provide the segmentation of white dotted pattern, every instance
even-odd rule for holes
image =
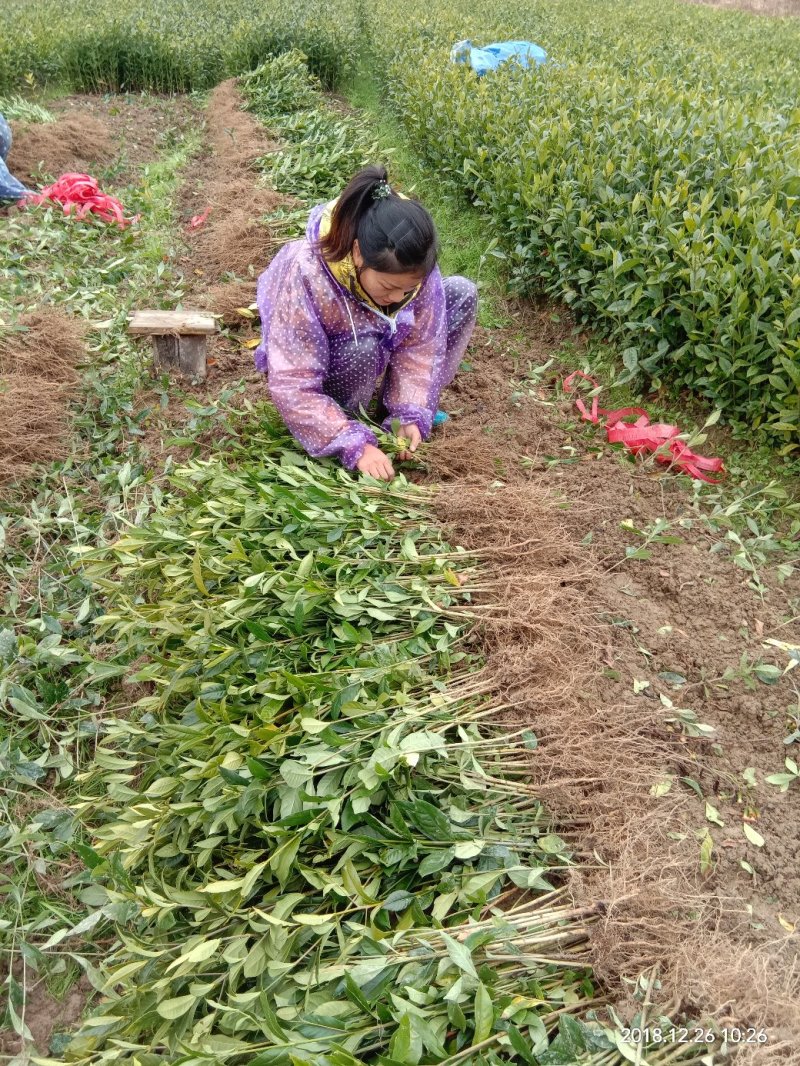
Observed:
[[[403,424],[416,423],[424,440],[429,437],[440,393],[454,378],[476,322],[477,288],[469,279],[456,276],[443,279],[438,266],[429,274],[416,297],[396,313],[393,324],[353,297],[335,278],[313,246],[324,206],[312,210],[305,238],[286,244],[258,280],[257,297],[263,338],[254,355],[257,369],[267,374],[271,398],[292,434],[312,457],[335,456],[352,470],[368,443],[378,444],[373,431],[351,416],[360,406],[367,407],[382,376],[381,402],[387,413],[384,429],[397,417]]]

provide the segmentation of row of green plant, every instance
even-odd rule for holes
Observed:
[[[590,1],[503,5],[481,0],[465,12],[436,2],[409,8],[400,27],[386,4],[324,5],[308,0],[289,15],[243,10],[237,0],[206,6],[179,0],[151,0],[132,15],[101,4],[90,21],[76,2],[30,4],[15,0],[1,14],[0,88],[16,89],[27,81],[60,80],[84,89],[201,88],[257,66],[267,55],[300,48],[326,88],[347,80],[361,55],[384,84],[385,99],[439,178],[483,209],[517,289],[542,289],[570,304],[578,317],[619,345],[627,369],[643,383],[688,388],[722,410],[728,423],[759,428],[792,451],[800,418],[800,232],[800,113],[795,102],[800,29],[793,20],[765,21],[678,3],[614,0],[599,10]],[[303,156],[310,133],[329,138],[331,186],[340,181],[357,156],[349,125],[309,109],[282,122],[295,151],[272,161],[274,182],[312,195],[320,160]],[[530,37],[545,46],[553,59],[535,73],[509,69],[478,79],[469,69],[449,63],[452,42],[467,37],[479,44],[491,39]]]
[[[241,88],[248,106],[281,142],[280,146],[259,161],[270,186],[311,203],[337,195],[358,169],[378,158],[379,148],[366,121],[357,115],[337,111],[326,105],[320,79],[311,72],[307,56],[297,49],[269,57],[255,69],[241,78]]]
[[[57,929],[77,925],[100,900],[77,850],[83,838],[70,810],[77,776],[90,762],[105,704],[119,672],[105,665],[103,642],[97,642],[90,620],[99,608],[95,589],[74,566],[73,546],[102,543],[130,521],[143,521],[157,488],[135,443],[144,436],[148,408],[134,401],[145,371],[142,356],[126,333],[128,309],[134,304],[171,308],[183,295],[182,279],[174,266],[176,251],[172,214],[172,196],[179,168],[199,146],[199,134],[171,129],[167,120],[161,133],[159,161],[148,166],[130,188],[107,186],[115,168],[96,172],[103,185],[119,194],[129,214],[142,213],[141,223],[123,230],[93,220],[66,219],[58,206],[10,213],[0,229],[0,330],[15,331],[19,313],[55,306],[82,319],[88,328],[86,363],[80,367],[83,387],[72,412],[76,444],[72,454],[21,486],[0,486],[0,891],[0,981],[3,987],[0,1027],[26,1034],[26,990],[42,984],[59,999],[80,976],[82,966],[100,949],[77,935],[66,946],[44,953],[41,947]]]
[[[101,969],[108,1000],[70,1047],[73,1062],[132,1062],[160,1047],[151,1061],[172,1061],[180,1051],[196,1062],[350,1062],[381,1053],[399,1062],[441,1061],[476,1043],[513,1049],[512,1041],[543,1050],[564,1009],[576,1010],[594,995],[580,948],[586,915],[573,915],[544,878],[548,866],[569,861],[566,842],[550,833],[532,789],[498,768],[517,748],[516,739],[477,725],[490,710],[458,645],[462,590],[451,566],[459,564],[428,523],[421,490],[361,486],[347,473],[292,453],[285,431],[260,411],[239,445],[177,471],[161,504],[143,527],[124,532],[109,551],[82,554],[82,564],[106,597],[97,633],[113,641],[123,664],[135,656],[146,664],[129,679],[151,691],[105,723],[79,811],[95,842],[87,859],[109,898],[97,915],[118,922],[118,940]],[[537,888],[542,900],[495,919],[486,905],[513,884]]]
[[[377,70],[381,73],[387,100],[433,171],[479,206],[494,230],[518,290],[543,289],[570,304],[579,320],[616,341],[628,370],[644,382],[685,387],[713,403],[730,423],[763,428],[790,448],[796,446],[800,409],[800,124],[793,72],[800,49],[800,25],[758,22],[758,34],[745,17],[727,17],[683,5],[613,2],[599,10],[590,3],[503,7],[486,0],[472,6],[468,17],[442,5],[418,4],[401,27],[388,27],[388,8],[378,3],[366,13]],[[552,53],[552,61],[534,72],[511,66],[479,79],[470,69],[448,63],[448,47],[459,37],[472,36],[478,44],[504,35],[534,38]]]
[[[332,20],[329,6],[317,0],[298,0],[289,11],[244,5],[238,0],[215,0],[198,3],[187,0],[151,0],[128,7],[106,0],[94,5],[90,14],[78,0],[39,0],[34,5],[24,0],[9,0],[0,11],[0,91],[19,90],[27,84],[53,84],[91,92],[155,90],[164,93],[208,89],[227,77],[252,69],[269,53],[302,47],[312,68],[329,88],[349,73],[353,64],[354,18],[343,4]]]

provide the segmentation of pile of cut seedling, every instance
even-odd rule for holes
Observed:
[[[623,1062],[615,1034],[586,1019],[602,1002],[587,969],[586,928],[595,911],[573,908],[558,881],[572,857],[565,840],[554,832],[530,782],[525,735],[491,725],[498,708],[477,662],[463,647],[471,599],[486,587],[475,560],[448,548],[429,518],[430,489],[355,480],[340,467],[308,461],[262,413],[237,446],[179,468],[149,521],[122,534],[108,549],[82,552],[80,562],[107,600],[97,634],[115,642],[110,664],[129,662],[138,697],[105,718],[77,812],[93,841],[81,851],[106,899],[90,919],[112,934],[104,966],[91,974],[104,996],[68,1050],[68,1061],[84,1063],[352,1066],[363,1063]]]

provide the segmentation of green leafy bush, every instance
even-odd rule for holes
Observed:
[[[434,1],[407,15],[406,29],[385,30],[388,7],[376,6],[370,42],[384,71],[387,96],[431,168],[486,211],[508,259],[514,283],[522,291],[539,288],[567,301],[580,319],[621,344],[628,368],[649,380],[689,388],[722,409],[728,422],[764,429],[793,448],[800,423],[800,117],[796,99],[796,72],[800,51],[800,24],[749,20],[677,5],[558,3],[543,7],[505,6],[503,17],[492,2],[477,3],[465,23]],[[510,66],[478,79],[470,69],[448,63],[451,41],[469,35],[476,39],[531,36],[549,50],[553,62],[533,72]]]
[[[242,79],[242,88],[250,109],[283,141],[282,146],[259,161],[272,187],[302,199],[317,200],[337,195],[357,170],[378,157],[378,146],[364,121],[352,115],[339,113],[327,106],[322,96],[320,83],[309,71],[306,57],[300,51],[293,50],[276,57],[272,57]]]
[[[234,76],[256,67],[266,56],[298,47],[307,55],[310,67],[326,87],[332,87],[352,70],[354,58],[351,42],[356,34],[355,14],[343,6],[335,19],[329,18],[329,7],[320,0],[299,0],[288,10],[266,6],[244,6],[240,0],[149,0],[126,7],[110,0],[100,0],[89,9],[77,0],[39,0],[34,5],[24,0],[10,0],[0,8],[0,91],[20,89],[31,77],[38,83],[58,82],[85,91],[135,91],[146,89],[169,92],[211,88],[227,76]]]

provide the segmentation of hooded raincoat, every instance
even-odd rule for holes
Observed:
[[[258,280],[257,297],[263,339],[255,353],[256,369],[267,374],[271,398],[293,436],[314,457],[336,456],[349,470],[354,468],[367,444],[378,445],[374,431],[354,417],[362,406],[366,409],[382,376],[381,403],[387,414],[382,427],[388,430],[393,419],[417,425],[424,440],[429,437],[441,390],[454,378],[476,321],[477,291],[473,282],[459,276],[443,279],[437,266],[392,314],[377,307],[357,283],[350,259],[329,265],[314,246],[328,224],[334,203],[313,208],[304,238],[286,244]]]

